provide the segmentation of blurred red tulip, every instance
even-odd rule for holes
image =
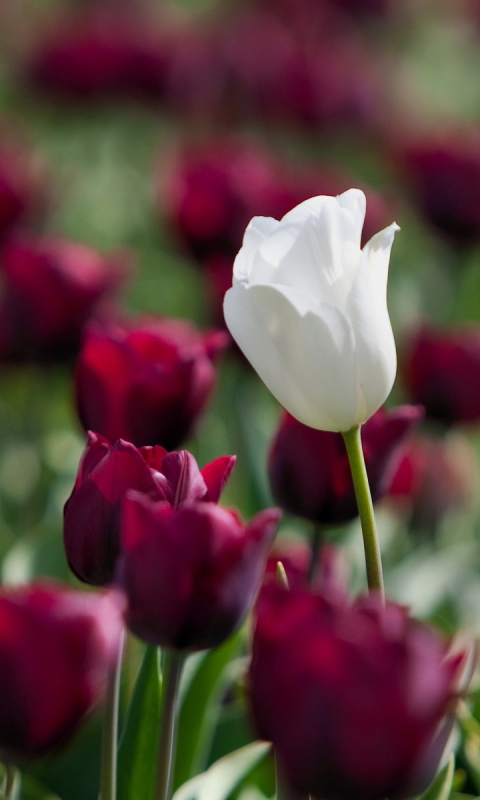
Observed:
[[[53,22],[43,37],[37,35],[26,69],[28,79],[41,88],[64,98],[73,100],[102,97],[106,95],[148,96],[159,100],[163,95],[166,66],[170,47],[167,36],[156,19],[138,13],[138,9],[127,11],[101,4],[96,7],[89,8],[63,15]]]
[[[91,327],[86,333],[76,370],[76,391],[79,416],[85,430],[98,431],[112,443],[122,438],[139,446],[159,444],[169,450],[179,446],[191,433],[203,413],[214,387],[215,377],[214,358],[229,340],[224,332],[201,333],[194,325],[184,320],[163,318],[148,318],[122,325],[112,323]]]
[[[436,437],[416,434],[407,444],[391,484],[388,494],[396,508],[407,516],[412,527],[434,537],[439,526],[448,513],[465,507],[472,500],[478,472],[475,453],[466,439],[456,432],[442,439]]]
[[[58,238],[15,237],[6,241],[0,251],[0,271],[3,283],[0,299],[0,361],[45,361],[65,358],[77,354],[84,324],[100,312],[100,304],[125,278],[129,270],[129,260],[121,253],[104,256],[86,245]]]
[[[453,724],[455,682],[463,656],[448,657],[446,645],[434,631],[410,618],[406,609],[373,596],[349,604],[344,597],[327,592],[310,593],[305,589],[287,589],[272,583],[263,590],[257,608],[257,618],[250,675],[253,711],[260,736],[272,741],[281,767],[295,789],[304,794],[327,800],[376,800],[410,797],[421,793],[434,777]]]
[[[116,593],[98,594],[76,591],[49,583],[38,583],[21,587],[0,590],[0,748],[12,758],[30,758],[40,756],[70,738],[85,715],[102,696],[108,671],[117,658],[122,628],[122,603]]]
[[[325,526],[343,524],[355,518],[358,514],[356,499],[345,445],[341,434],[315,430],[304,425],[285,412],[270,449],[268,464],[270,481],[275,502],[286,511]],[[413,406],[401,406],[389,412],[379,409],[362,427],[362,443],[372,496],[374,502],[382,498],[387,493],[409,434],[422,416],[421,408]]]
[[[64,543],[69,564],[74,573],[83,581],[96,585],[105,585],[112,582],[116,563],[120,550],[120,535],[122,502],[128,490],[136,490],[158,501],[164,501],[177,508],[189,503],[199,501],[217,502],[235,463],[235,457],[220,457],[200,470],[193,456],[186,451],[169,453],[160,446],[137,448],[130,443],[120,439],[113,446],[103,437],[90,431],[73,490],[65,505],[64,520]]]
[[[223,67],[229,78],[232,102],[254,117],[262,115],[282,123],[306,125],[318,129],[335,129],[353,125],[357,128],[369,129],[376,123],[381,93],[381,68],[354,30],[332,23],[317,11],[309,15],[310,27],[305,26],[305,14],[295,12],[293,18],[283,19],[267,10],[255,8],[240,12],[220,31]]]
[[[311,548],[306,541],[298,541],[280,540],[274,544],[267,561],[264,579],[264,584],[267,585],[273,581],[279,582],[277,564],[281,562],[285,571],[289,587],[294,588],[306,587],[309,583],[309,576],[311,556]],[[312,584],[323,591],[331,592],[343,597],[346,595],[346,565],[343,557],[343,551],[327,543],[321,547],[315,567]]]
[[[464,245],[480,241],[480,138],[477,134],[467,135],[460,133],[421,139],[406,146],[400,154],[400,161],[404,175],[406,173],[414,198],[425,219],[440,233],[455,244]]]
[[[480,326],[473,326],[440,330],[424,325],[411,335],[404,357],[404,376],[410,399],[424,406],[427,418],[449,425],[460,423],[477,423],[480,419]]]
[[[123,514],[122,553],[119,561],[117,580],[126,593],[128,602],[126,616],[128,626],[136,635],[150,643],[179,650],[200,650],[220,645],[240,625],[253,601],[261,583],[267,552],[277,528],[279,511],[272,509],[259,513],[246,527],[235,513],[210,502],[195,503],[176,509],[164,503],[156,503],[146,496],[130,491],[125,502]]]
[[[297,204],[310,197],[321,194],[333,195],[343,192],[353,184],[355,179],[331,168],[325,170],[288,166],[262,148],[240,139],[228,137],[186,146],[168,159],[159,171],[158,191],[160,211],[167,215],[180,241],[202,267],[206,279],[211,309],[211,317],[217,325],[224,325],[222,305],[225,293],[231,286],[233,261],[241,245],[244,231],[253,216],[270,216],[279,219]],[[367,211],[363,234],[363,244],[389,222],[392,214],[391,204],[379,193],[367,187]]]
[[[17,227],[35,221],[43,212],[47,203],[47,190],[45,169],[40,160],[25,146],[18,144],[18,136],[14,132],[8,133],[0,137],[0,240]]]

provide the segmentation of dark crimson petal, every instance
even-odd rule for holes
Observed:
[[[170,493],[169,501],[175,508],[201,500],[206,499],[207,491],[207,487],[194,457],[187,451],[184,450],[167,454],[163,460],[162,471],[168,482]]]
[[[199,502],[176,509],[149,500],[140,494],[129,493],[125,502],[122,540],[124,547],[116,578],[128,596],[127,622],[134,633],[149,642],[182,650],[199,650],[216,646],[226,639],[242,621],[259,587],[264,568],[267,551],[276,529],[279,514],[276,510],[260,513],[246,529],[236,515],[210,502]]]
[[[214,460],[202,468],[201,473],[206,484],[208,493],[206,499],[211,502],[218,502],[222,492],[231,475],[236,462],[236,456],[224,456]]]

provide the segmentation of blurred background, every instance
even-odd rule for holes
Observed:
[[[280,216],[307,197],[361,187],[368,197],[364,241],[394,220],[402,226],[392,251],[389,304],[399,355],[399,375],[388,405],[422,404],[426,414],[397,454],[377,507],[388,593],[448,632],[480,630],[480,509],[478,491],[480,444],[480,2],[473,0],[109,0],[0,0],[0,549],[2,582],[10,584],[44,574],[74,583],[62,547],[62,508],[73,486],[85,440],[74,405],[73,373],[86,326],[153,315],[187,319],[206,331],[223,329],[221,305],[246,225],[253,215]],[[217,383],[209,407],[186,442],[201,466],[219,455],[237,453],[239,463],[222,499],[248,517],[273,501],[266,461],[282,412],[231,342],[217,361]],[[40,785],[68,800],[94,796],[99,723],[94,718],[71,749],[32,767],[31,799],[47,797]],[[233,691],[224,703],[209,757],[210,761],[251,739],[242,704]],[[363,555],[358,521],[329,525],[318,519],[322,538],[345,546],[353,591],[364,589]],[[279,541],[307,542],[314,527],[312,518],[286,513]],[[133,645],[130,679],[134,677],[137,661]]]

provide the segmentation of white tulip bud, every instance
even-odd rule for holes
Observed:
[[[224,304],[225,320],[232,336],[274,396],[298,420],[315,429],[344,432],[365,421],[382,405],[390,391],[396,374],[396,350],[386,302],[386,287],[391,246],[398,226],[394,223],[376,235],[361,249],[360,244],[367,200],[361,190],[351,189],[337,197],[319,196],[303,202],[279,220],[257,216],[249,224],[234,265],[233,287],[226,293]]]

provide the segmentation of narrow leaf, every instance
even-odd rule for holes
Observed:
[[[205,772],[193,778],[177,790],[174,795],[173,800],[226,800],[253,768],[264,758],[271,748],[270,742],[254,742],[224,757],[215,763]]]
[[[419,800],[449,800],[451,792],[454,773],[454,765],[455,761],[453,753],[450,757],[448,762],[442,769],[425,792],[421,795]]]
[[[239,650],[242,642],[242,633],[238,632],[220,647],[208,652],[197,660],[195,671],[183,696],[179,721],[177,754],[174,783],[175,788],[181,785],[204,768],[218,715],[218,708],[228,680],[228,666]]]
[[[149,645],[146,650],[133,693],[125,729],[118,752],[118,800],[152,800],[154,793],[160,723],[161,685],[159,670],[158,649]]]

